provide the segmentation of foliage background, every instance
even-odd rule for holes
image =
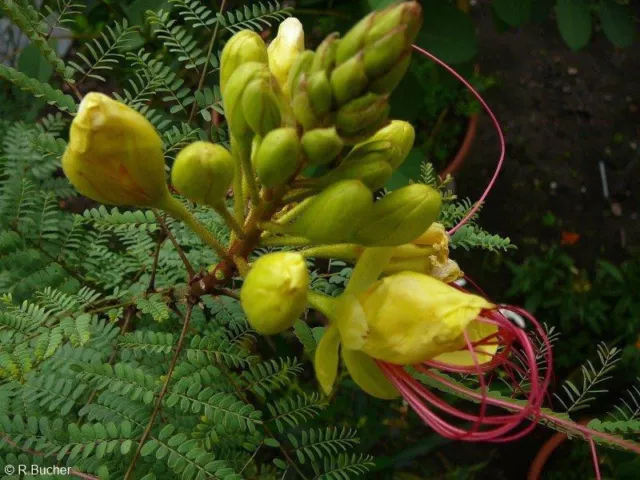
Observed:
[[[239,28],[249,27],[267,33],[288,11],[285,6],[245,11],[243,2],[228,2],[227,8],[241,12],[242,18],[207,14],[196,1],[70,2],[59,0],[38,7],[53,25],[40,24],[27,14],[18,18],[29,39],[3,24],[0,136],[2,140],[0,282],[3,294],[0,369],[4,375],[0,413],[2,431],[73,464],[119,479],[124,474],[122,458],[131,458],[168,366],[185,308],[171,300],[186,280],[178,256],[152,213],[100,208],[75,195],[58,171],[69,118],[50,105],[74,112],[74,90],[117,92],[125,102],[143,111],[162,131],[168,158],[197,137],[226,142],[216,82],[217,47],[207,61],[208,39],[219,22],[221,41]],[[257,340],[246,324],[236,302],[215,299],[194,310],[191,336],[165,402],[166,414],[142,453],[139,477],[214,475],[219,478],[279,478],[300,469],[318,478],[431,478],[520,477],[548,432],[539,431],[527,439],[505,447],[454,445],[426,431],[405,407],[365,398],[348,379],[330,404],[315,393],[306,361],[321,333],[320,323],[298,324],[294,336]],[[633,380],[638,374],[637,336],[639,267],[633,227],[626,227],[631,241],[621,248],[598,251],[580,243],[560,245],[568,232],[580,231],[568,212],[555,213],[520,198],[507,177],[505,190],[497,190],[484,212],[491,230],[516,237],[519,251],[496,255],[499,239],[470,239],[468,245],[493,249],[489,257],[464,253],[465,238],[458,238],[456,254],[493,297],[523,303],[560,335],[557,344],[559,406],[586,406],[578,415],[634,421],[639,412]],[[518,84],[493,70],[483,47],[483,33],[505,44],[530,31],[535,39],[556,38],[555,51],[586,50],[560,59],[562,71],[571,68],[578,58],[611,54],[614,45],[638,53],[628,26],[637,31],[637,13],[622,2],[483,2],[465,15],[454,2],[428,0],[420,44],[452,64],[499,104]],[[439,170],[455,152],[469,116],[479,108],[452,80],[427,62],[418,60],[393,100],[394,115],[413,121],[421,132],[417,148],[390,187],[421,177],[425,158]],[[312,45],[332,30],[343,31],[369,9],[386,2],[293,1]],[[481,126],[479,139],[456,186],[458,193],[475,199],[495,156],[487,125]],[[572,443],[563,459],[551,464],[552,475],[564,478],[590,470],[586,447]],[[215,259],[186,228],[165,218],[193,265],[210,265]],[[337,294],[351,271],[347,265],[334,261],[314,277],[316,288]],[[637,140],[632,114],[621,123],[622,137],[610,135],[611,157],[637,158],[638,150],[616,150]],[[490,214],[496,205],[512,202],[519,197],[539,227],[518,235],[518,214]],[[536,138],[514,134],[511,105],[500,112],[511,138],[510,153],[517,165]],[[604,465],[617,479],[633,473],[637,459],[603,450]],[[0,451],[2,462],[14,464],[29,458],[5,443]],[[219,217],[203,209],[195,213],[214,230],[226,234]],[[596,163],[577,162],[578,177],[593,175]],[[634,53],[615,53],[623,56],[612,75],[621,75]],[[576,397],[560,380],[567,378],[585,394]],[[599,211],[629,200],[609,196]],[[566,153],[556,151],[539,160],[547,165]],[[579,369],[589,357],[596,371]],[[597,351],[600,342],[607,344],[603,362]],[[28,2],[14,2],[23,13]],[[638,169],[630,160],[629,178]],[[611,246],[605,231],[596,232]],[[608,383],[581,381],[596,377]],[[65,428],[70,418],[78,428]]]

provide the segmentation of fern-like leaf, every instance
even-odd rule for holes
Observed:
[[[84,44],[89,54],[77,53],[78,61],[71,61],[69,63],[81,77],[77,83],[79,84],[89,78],[105,82],[106,80],[101,73],[110,71],[125,57],[120,51],[130,40],[135,28],[129,25],[126,19],[120,23],[116,22],[113,26],[106,26],[106,32],[101,32],[99,37],[91,42]]]
[[[568,380],[562,385],[563,395],[554,394],[555,398],[560,402],[566,412],[569,413],[583,409],[588,408],[595,395],[607,392],[600,385],[611,378],[608,374],[613,370],[620,359],[621,350],[614,347],[609,349],[605,343],[600,343],[597,347],[597,353],[599,361],[599,367],[596,369],[591,361],[587,360],[581,367],[582,381],[580,388],[573,382]]]

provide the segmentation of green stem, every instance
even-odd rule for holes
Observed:
[[[245,233],[242,226],[238,222],[234,216],[229,212],[225,205],[217,205],[219,206],[214,206],[214,210],[219,214],[228,226],[229,226],[239,239],[245,239]]]
[[[328,318],[332,322],[334,322],[335,312],[337,301],[335,298],[313,291],[308,291],[308,303],[316,310],[320,312]]]
[[[312,243],[308,239],[304,237],[294,236],[281,236],[277,237],[272,237],[264,238],[260,240],[260,246],[267,247],[292,246],[308,246]]]
[[[393,252],[393,247],[374,247],[372,248],[367,248],[359,259],[349,281],[345,291],[346,294],[357,294],[364,291],[379,278],[392,256]]]
[[[201,240],[212,248],[222,260],[228,258],[228,253],[224,247],[193,215],[185,206],[173,197],[169,197],[165,204],[160,208],[178,220],[181,221],[195,233],[199,236]]]
[[[287,194],[283,198],[283,204],[287,204],[301,201],[316,194],[316,189],[301,189],[299,190],[293,190]]]
[[[253,204],[257,205],[259,201],[259,190],[256,182],[256,178],[251,161],[251,142],[245,142],[239,141],[235,144],[238,149],[238,154],[242,167],[243,177],[247,184],[250,197]]]
[[[353,260],[357,257],[357,245],[353,244],[335,244],[333,245],[324,245],[306,248],[298,252],[306,258],[319,258],[330,259]]]
[[[234,202],[234,214],[236,219],[239,224],[244,224],[245,218],[245,206],[243,188],[243,171],[242,162],[240,156],[240,152],[241,148],[233,135],[231,138],[231,150],[233,158],[235,161],[235,168],[233,184]]]
[[[276,223],[284,225],[288,223],[300,214],[301,214],[304,209],[309,205],[311,198],[307,198],[286,212],[275,220]]]

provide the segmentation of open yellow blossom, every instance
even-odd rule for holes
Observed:
[[[432,277],[414,272],[404,272],[383,278],[359,294],[345,294],[339,299],[332,316],[335,321],[326,331],[316,351],[316,374],[325,392],[331,391],[337,371],[338,346],[342,343],[342,356],[353,379],[364,391],[381,398],[393,398],[395,390],[376,365],[375,360],[397,365],[414,365],[433,360],[462,365],[473,365],[473,359],[469,351],[461,350],[466,344],[464,331],[471,342],[476,342],[497,333],[497,327],[477,321],[478,316],[484,309],[494,309],[494,305],[481,297],[463,292]],[[497,345],[480,345],[476,349],[477,362],[482,363],[489,362],[497,350]]]

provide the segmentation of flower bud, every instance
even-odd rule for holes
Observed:
[[[436,219],[439,213],[442,201],[440,193],[431,187],[423,184],[412,184],[392,192],[374,204],[368,217],[364,219],[359,229],[355,232],[354,239],[356,243],[367,246],[394,246],[411,242],[422,234]]]
[[[404,161],[413,147],[415,136],[415,131],[412,125],[408,122],[397,120],[392,120],[389,124],[379,130],[366,141],[355,146],[353,150],[345,158],[344,162],[357,161],[364,157],[368,157],[371,155],[384,155],[393,170],[397,169]],[[383,145],[381,141],[386,142]]]
[[[353,57],[334,69],[331,75],[331,85],[334,97],[338,105],[343,105],[363,93],[369,81],[366,73],[364,67],[363,55],[359,54]]]
[[[334,67],[337,47],[339,43],[339,34],[334,32],[326,37],[316,49],[316,53],[311,66],[310,72],[315,73],[313,72],[323,71],[328,74],[330,74]]]
[[[299,83],[301,76],[309,72],[315,57],[315,53],[310,50],[306,50],[297,56],[292,66],[289,71],[287,82],[287,90],[292,96]]]
[[[250,62],[258,62],[266,65],[268,62],[267,48],[260,35],[250,30],[242,30],[231,37],[227,42],[221,54],[220,71],[220,88],[224,95],[225,88],[228,81],[231,76],[240,65]]]
[[[303,27],[300,21],[296,17],[291,17],[286,19],[280,24],[276,38],[272,41],[268,48],[268,52],[269,68],[279,84],[282,90],[286,91],[289,72],[296,58],[304,49],[304,34]]]
[[[368,93],[342,106],[337,112],[335,123],[338,132],[343,139],[350,143],[358,143],[368,138],[378,130],[386,123],[389,112],[389,108],[388,96]]]
[[[98,202],[115,205],[132,205],[161,208],[170,196],[166,182],[162,142],[160,137],[151,123],[142,115],[131,108],[99,93],[90,93],[85,96],[71,125],[68,145],[62,159],[62,167],[68,179],[80,193]]]
[[[465,345],[464,331],[472,341],[478,341],[494,333],[498,328],[477,321],[477,317],[483,310],[495,308],[491,303],[481,297],[460,291],[430,276],[412,272],[404,272],[380,279],[363,293],[345,297],[337,312],[340,335],[345,348],[358,348],[375,359],[399,365],[415,365],[435,358],[442,354],[457,351]],[[487,355],[495,354],[496,346]]]
[[[359,180],[363,183],[370,189],[374,191],[382,187],[391,178],[393,171],[387,160],[380,158],[373,158],[360,162],[352,162],[346,163],[344,162],[327,174],[318,179],[318,183],[323,187],[341,180],[348,180],[352,179]]]
[[[268,254],[261,257],[254,263],[246,277],[240,293],[241,303],[250,325],[261,334],[270,335],[280,333],[290,328],[305,310],[307,303],[307,292],[309,287],[310,279],[304,258],[299,253],[289,252],[278,252]]]
[[[224,103],[225,111],[231,132],[237,139],[245,139],[252,136],[254,132],[263,136],[271,130],[280,126],[281,121],[279,95],[279,86],[269,71],[266,65],[256,62],[250,62],[239,66],[229,79],[225,92]]]
[[[337,133],[335,127],[330,128],[321,128],[308,131],[302,136],[302,148],[310,165],[316,166],[330,163],[340,152],[345,144]]]
[[[176,157],[171,173],[172,183],[180,193],[193,202],[216,207],[222,205],[233,180],[234,172],[234,162],[230,153],[222,146],[207,142],[197,141],[184,148]]]
[[[363,49],[369,48],[373,50],[378,45],[389,45],[388,36],[397,34],[398,29],[402,32],[403,43],[405,47],[410,47],[420,28],[422,21],[422,10],[419,3],[415,1],[410,1],[394,5],[382,10],[372,12],[355,25],[343,38],[338,47],[336,54],[336,63],[341,64]],[[390,64],[396,63],[393,57],[398,55],[398,48],[392,48],[386,55],[390,57]],[[385,51],[380,53],[385,55]]]
[[[279,127],[281,123],[281,114],[280,105],[276,93],[274,94],[273,85],[270,78],[268,81],[262,80],[254,81],[247,85],[242,101],[242,105],[245,118],[250,128],[259,135],[263,136],[275,128]]]
[[[336,243],[349,242],[354,232],[363,217],[367,216],[373,204],[373,196],[371,192],[362,182],[355,180],[343,180],[328,187],[313,198],[294,222],[286,227],[286,233],[291,235],[302,236],[316,243]]]
[[[310,74],[306,83],[306,88],[308,92],[310,105],[316,115],[321,116],[329,112],[332,106],[332,89],[328,78],[325,72],[315,72],[317,73]]]
[[[411,51],[407,51],[387,72],[370,83],[368,87],[371,92],[382,94],[391,93],[398,85],[400,83],[409,67],[411,60]]]
[[[350,30],[340,42],[336,50],[336,71],[344,64],[352,62],[354,57],[362,56],[362,68],[368,80],[370,90],[377,93],[389,93],[399,82],[408,68],[411,46],[419,30],[422,20],[422,11],[418,2],[413,1],[401,3],[380,11],[373,12],[363,19]]]
[[[295,173],[298,166],[301,152],[300,142],[295,128],[280,128],[271,131],[264,137],[256,153],[255,164],[258,177],[264,186],[270,188],[282,185]]]
[[[292,97],[291,107],[295,118],[303,127],[306,131],[312,129],[323,123],[324,116],[331,110],[332,104],[332,93],[330,84],[325,72],[317,72],[310,75],[303,72],[298,79],[297,84],[291,93]]]

